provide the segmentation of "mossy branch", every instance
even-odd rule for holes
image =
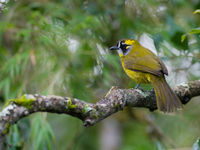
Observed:
[[[94,104],[85,102],[81,100],[74,98],[64,97],[52,95],[44,96],[36,94],[26,94],[19,98],[11,99],[0,112],[0,143],[8,132],[9,131],[9,127],[24,117],[28,116],[33,113],[38,112],[48,112],[62,114],[67,114],[78,118],[83,121],[84,126],[89,126],[93,125],[111,115],[121,110],[126,106],[133,107],[143,107],[147,108],[152,111],[157,109],[155,95],[154,91],[145,91],[138,89],[120,89],[117,87],[112,87],[105,97],[100,100]],[[183,83],[175,87],[174,90],[181,100],[183,104],[185,104],[190,101],[191,97],[200,96],[200,80],[196,80],[188,83]]]

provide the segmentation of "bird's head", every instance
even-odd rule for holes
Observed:
[[[136,45],[138,42],[134,40],[130,39],[124,39],[126,40],[122,40],[118,41],[117,45],[111,47],[110,50],[117,50],[118,53],[120,57],[127,56],[125,55],[129,54],[129,52],[133,49],[134,45]]]

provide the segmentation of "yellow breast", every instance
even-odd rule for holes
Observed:
[[[122,62],[122,66],[127,75],[137,83],[141,83],[146,84],[150,83],[151,74],[147,73],[145,73],[137,71],[133,71],[126,68],[125,67],[123,61],[120,62]]]

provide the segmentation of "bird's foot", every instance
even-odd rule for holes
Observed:
[[[138,89],[140,86],[140,84],[137,84],[134,89]]]

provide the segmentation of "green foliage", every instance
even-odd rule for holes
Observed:
[[[193,12],[195,14],[200,13],[200,9],[198,9]]]
[[[33,118],[31,126],[31,133],[30,137],[31,141],[30,143],[32,146],[32,150],[45,149],[52,150],[53,148],[54,143],[55,139],[53,132],[50,125],[49,124],[46,120],[44,115],[37,115],[37,116]],[[38,131],[39,129],[39,133]]]
[[[10,130],[10,134],[7,139],[7,147],[6,145],[7,149],[12,150],[16,150],[21,148],[22,146],[20,135],[19,130],[17,125],[14,125]]]
[[[187,35],[195,34],[199,34],[200,32],[200,27],[196,27],[198,28],[194,28],[190,30],[191,31],[186,34],[182,35],[181,40],[183,43],[185,39],[186,39]],[[200,13],[200,9],[198,9],[193,12],[195,14],[196,14]]]

